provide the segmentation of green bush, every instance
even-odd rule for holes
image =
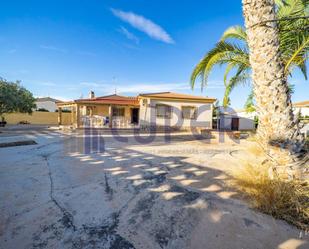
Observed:
[[[37,111],[42,112],[48,112],[50,111],[44,108],[38,108]]]

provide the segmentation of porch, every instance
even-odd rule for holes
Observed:
[[[123,128],[127,129],[139,127],[139,106],[138,101],[134,98],[115,95],[102,97],[87,99],[76,100],[71,102],[61,102],[57,103],[58,109],[58,124],[63,125],[62,119],[63,121],[62,113],[66,110],[71,110],[71,125],[75,128]]]

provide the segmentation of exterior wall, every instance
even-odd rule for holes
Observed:
[[[33,112],[31,115],[22,113],[16,113],[4,114],[5,120],[6,120],[8,124],[18,124],[19,122],[26,121],[30,123],[31,124],[54,125],[58,125],[58,113],[56,112]],[[70,125],[71,123],[71,113],[62,113],[62,123],[65,125]]]
[[[108,116],[109,116],[109,106],[107,105],[97,105],[93,111],[93,115]]]
[[[153,126],[162,127],[166,126],[181,129],[189,129],[192,127],[210,129],[212,128],[212,103],[200,103],[188,101],[159,100],[146,98],[140,100],[140,127],[143,128],[151,127]],[[172,107],[172,115],[170,119],[156,117],[156,104],[161,104],[168,105]],[[197,108],[197,119],[183,119],[181,111],[182,106],[192,106]]]
[[[230,117],[231,116],[221,115],[219,119],[220,124],[219,125],[219,129],[227,130],[231,130],[232,118]]]
[[[296,115],[300,112],[302,116],[309,116],[309,107],[295,107],[294,110],[294,114],[296,114]]]
[[[239,125],[238,129],[239,131],[244,130],[254,130],[255,128],[254,120],[250,118],[241,117],[239,116],[225,115],[221,115],[220,118],[220,129],[229,130],[231,130],[232,126],[232,118],[239,118]]]
[[[305,123],[301,130],[301,134],[302,133],[306,136],[304,137],[309,137],[309,123],[306,124]]]
[[[240,117],[239,120],[239,130],[254,130],[255,128],[254,120],[253,119],[245,118]]]
[[[293,111],[294,115],[296,115],[300,112],[302,115],[303,116],[307,116],[305,115],[309,116],[309,107],[305,107],[305,106],[303,107],[293,107]],[[254,116],[257,116],[257,113],[255,112],[250,113],[242,112],[237,112],[237,115],[241,117],[251,118],[254,119]]]
[[[239,117],[250,119],[254,120],[254,117],[258,115],[257,114],[256,112],[252,112],[248,113],[244,111],[240,112],[238,112],[235,114]]]
[[[49,111],[50,112],[54,112],[58,109],[56,104],[54,103],[56,102],[50,101],[37,101],[36,104],[37,105],[37,109],[42,108],[43,108]]]

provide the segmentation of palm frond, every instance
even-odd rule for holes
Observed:
[[[253,112],[255,111],[254,98],[254,93],[253,88],[248,96],[246,101],[244,107],[247,113]]]
[[[293,53],[289,59],[285,64],[285,72],[287,73],[289,72],[289,68],[293,63],[294,62],[295,64],[295,60],[300,58],[298,58],[300,55],[301,59],[302,59],[305,53],[307,53],[307,52],[309,48],[309,36],[303,40],[301,44],[299,44],[297,48],[296,47]],[[302,60],[300,64],[304,64]],[[305,77],[307,77],[306,74]]]
[[[247,49],[243,48],[238,45],[227,42],[218,42],[213,49],[208,52],[201,61],[197,64],[192,73],[190,81],[191,82],[191,86],[193,89],[197,78],[201,78],[201,89],[207,84],[209,74],[215,65],[221,65],[231,63],[238,64],[246,67],[250,66],[249,59],[249,55]]]
[[[251,76],[245,71],[248,69],[239,68],[235,76],[231,77],[231,78],[225,88],[225,90],[223,100],[223,106],[225,107],[228,105],[229,99],[230,94],[235,87],[242,84],[248,84],[250,81]]]
[[[247,41],[247,37],[245,29],[243,27],[236,25],[238,26],[233,26],[227,29],[223,34],[220,40],[221,41],[226,41],[228,39],[237,39],[245,42]]]

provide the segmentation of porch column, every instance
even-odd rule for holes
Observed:
[[[62,123],[62,108],[60,107],[58,107],[58,125],[61,125]]]
[[[109,127],[112,128],[112,107],[113,106],[109,105]]]
[[[71,125],[74,125],[74,113],[75,109],[73,105],[71,108]]]
[[[79,128],[80,126],[80,107],[77,103],[76,108],[76,128]]]

